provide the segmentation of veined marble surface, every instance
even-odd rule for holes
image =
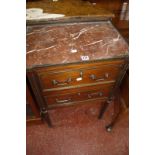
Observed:
[[[79,62],[91,60],[96,60],[110,58],[120,57],[128,55],[128,45],[113,26],[110,21],[102,21],[104,22],[84,23],[74,23],[58,25],[49,25],[27,26],[27,39],[26,43],[27,49],[26,55],[27,63],[27,67],[31,67],[41,65],[45,65],[61,64]]]

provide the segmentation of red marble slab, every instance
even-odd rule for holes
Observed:
[[[27,64],[27,68],[32,67],[40,65],[50,65],[61,64],[81,62],[85,61],[105,59],[118,57],[127,56],[128,54],[128,45],[119,33],[113,26],[110,21],[104,21],[102,22],[90,22],[61,24],[55,25],[49,24],[43,25],[27,26],[27,38],[26,42],[27,48],[26,54]]]

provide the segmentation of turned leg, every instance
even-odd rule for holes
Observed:
[[[52,127],[51,119],[50,118],[47,110],[43,109],[41,112],[41,116],[44,121],[46,121],[49,127]]]
[[[120,93],[119,89],[116,95],[116,97],[114,103],[114,114],[111,122],[109,123],[111,124],[109,124],[105,127],[108,132],[110,132],[112,129],[117,120],[118,117],[120,113],[120,104],[121,104],[120,99],[120,95],[119,91]]]

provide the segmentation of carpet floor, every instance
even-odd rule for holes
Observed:
[[[123,110],[120,115],[116,124],[113,129],[110,133],[105,131],[105,125],[110,121],[113,110],[113,105],[111,104],[105,114],[103,119],[99,120],[97,118],[100,108],[101,104],[96,102],[97,103],[92,103],[80,106],[69,107],[65,108],[58,109],[54,109],[49,112],[53,124],[53,128],[49,128],[46,124],[27,126],[27,130],[26,135],[27,140],[26,141],[27,155],[129,155],[129,148],[128,135],[129,129],[128,110]]]

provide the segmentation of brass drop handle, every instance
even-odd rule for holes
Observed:
[[[103,96],[103,92],[98,92],[94,93],[88,94],[88,98],[92,98],[98,96],[100,97]]]
[[[64,85],[68,84],[73,80],[70,78],[66,79],[68,80],[62,81],[52,80],[53,85]]]
[[[91,79],[97,81],[102,81],[108,78],[109,76],[109,74],[107,73],[105,73],[103,78],[99,78],[97,79],[96,75],[92,74],[90,76]]]
[[[109,77],[109,73],[105,73],[104,77],[105,75],[105,78],[107,78]]]
[[[76,81],[81,81],[83,78],[83,73],[84,72],[80,71],[80,75],[77,79],[76,77]]]
[[[71,101],[71,98],[63,100],[60,100],[56,99],[56,103],[60,103],[58,104],[62,103],[65,103]]]

